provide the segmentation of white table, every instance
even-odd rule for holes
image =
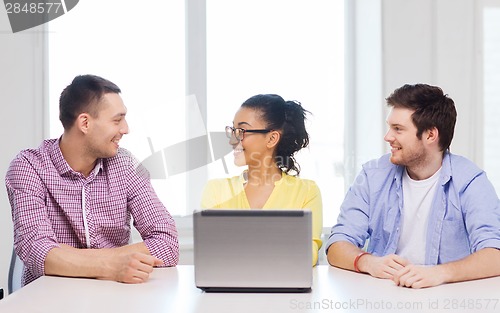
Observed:
[[[314,284],[312,292],[303,294],[290,293],[205,293],[194,286],[194,266],[185,265],[174,268],[155,269],[149,281],[143,284],[133,285],[97,280],[54,277],[44,276],[0,301],[0,313],[21,312],[49,312],[56,313],[101,312],[118,313],[135,312],[147,313],[168,312],[182,313],[187,312],[229,312],[233,313],[246,312],[258,313],[265,312],[279,313],[284,312],[500,312],[500,277],[439,286],[432,288],[417,290],[398,287],[388,280],[377,279],[364,274],[360,274],[323,265],[317,266],[314,270]]]

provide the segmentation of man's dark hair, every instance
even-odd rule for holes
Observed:
[[[94,117],[97,117],[98,111],[98,104],[102,97],[107,93],[120,93],[121,91],[119,87],[113,83],[101,77],[93,75],[79,75],[74,78],[71,84],[66,87],[61,94],[59,102],[59,118],[65,130],[71,129],[78,115],[82,113],[87,113]]]
[[[417,138],[421,140],[423,131],[436,127],[439,133],[439,144],[442,152],[448,149],[453,138],[457,114],[453,100],[443,93],[442,89],[438,87],[425,84],[419,84],[411,85],[407,84],[395,90],[386,100],[389,107],[413,109],[412,120],[417,129]]]

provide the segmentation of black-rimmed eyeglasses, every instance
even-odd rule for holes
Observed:
[[[268,133],[272,131],[271,129],[251,129],[235,128],[230,126],[226,126],[225,129],[226,136],[231,139],[232,138],[234,138],[240,141],[244,139],[244,135],[246,132],[251,133]]]

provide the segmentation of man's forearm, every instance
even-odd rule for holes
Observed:
[[[150,255],[149,251],[143,242],[117,248],[103,249],[77,249],[63,244],[60,248],[55,248],[49,251],[46,257],[44,265],[46,275],[50,275],[72,277],[82,277],[93,278],[110,279],[109,275],[113,270],[115,259],[127,254],[136,252]]]
[[[354,259],[363,251],[357,247],[349,242],[345,241],[339,241],[334,243],[329,247],[327,257],[329,263],[334,266],[350,270],[354,270],[354,263],[353,265]]]
[[[444,279],[446,283],[465,281],[497,276],[500,276],[500,250],[495,248],[484,248],[460,260],[439,265],[438,266],[444,274]]]

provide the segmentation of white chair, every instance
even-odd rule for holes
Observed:
[[[11,259],[8,281],[8,290],[9,294],[10,294],[21,288],[21,282],[24,265],[13,249]]]

